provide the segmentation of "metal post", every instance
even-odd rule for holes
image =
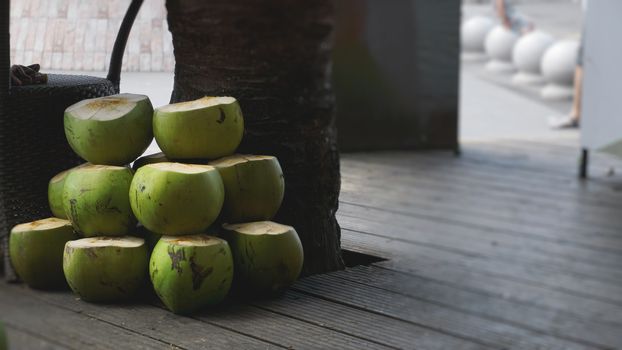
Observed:
[[[588,169],[589,153],[588,149],[584,148],[583,148],[581,152],[581,157],[579,169],[579,175],[580,179],[587,179],[588,175]]]

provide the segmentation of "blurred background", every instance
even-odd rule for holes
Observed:
[[[615,170],[622,167],[620,159],[594,150],[622,155],[622,89],[621,0],[531,0],[335,0],[336,12],[332,74],[336,98],[341,180],[337,215],[344,257],[351,262],[346,270],[302,279],[283,300],[251,305],[252,313],[203,315],[200,320],[252,338],[291,348],[314,348],[529,349],[618,349],[622,343],[622,220],[619,214],[622,201],[622,183]],[[44,73],[64,72],[105,77],[114,40],[129,1],[17,0],[11,1],[11,64],[40,63]],[[18,317],[14,324],[37,324],[43,335],[59,333],[71,342],[76,338],[84,343],[135,340],[137,333],[172,343],[184,340],[190,349],[213,339],[202,332],[155,309],[114,308],[78,304],[71,295],[46,298],[22,288],[5,287],[4,307]],[[147,94],[155,106],[167,105],[172,94],[175,63],[163,0],[145,0],[130,34],[123,62],[120,91]],[[74,325],[96,329],[118,326],[129,335],[113,337],[102,331],[96,338],[74,326],[55,332],[56,323],[69,312]],[[57,308],[57,317],[38,317],[36,307]],[[265,323],[264,311],[282,323]],[[158,151],[154,142],[146,153]],[[188,339],[178,332],[187,328]]]
[[[498,22],[498,16],[490,0],[464,0],[458,15],[452,1],[440,1],[433,5],[426,5],[422,2],[396,2],[380,6],[374,2],[345,0],[338,3],[340,18],[338,25],[336,60],[337,91],[340,96],[343,125],[356,117],[360,110],[369,111],[371,106],[361,106],[361,95],[376,96],[376,91],[353,93],[351,87],[356,85],[348,75],[352,69],[347,52],[357,52],[347,45],[355,40],[347,37],[354,31],[364,32],[368,53],[384,52],[374,58],[384,71],[379,74],[394,80],[392,85],[407,92],[417,91],[417,85],[404,74],[404,68],[417,68],[414,44],[432,30],[453,41],[448,47],[457,46],[453,23],[459,16],[462,23],[474,17],[484,16]],[[11,37],[11,62],[23,64],[40,63],[45,72],[87,72],[91,75],[105,76],[116,33],[127,5],[125,1],[116,0],[101,2],[70,0],[43,1],[39,0],[21,0],[12,2],[10,27]],[[464,140],[481,140],[511,137],[562,137],[576,135],[576,130],[552,130],[547,123],[547,118],[568,112],[571,107],[571,99],[545,100],[540,97],[539,86],[522,86],[512,83],[507,74],[500,74],[488,71],[482,62],[462,59],[459,77],[459,139]],[[132,29],[123,61],[122,91],[146,91],[157,106],[168,103],[172,86],[174,63],[172,40],[166,21],[166,10],[162,1],[146,0]],[[548,33],[557,40],[579,40],[583,21],[581,0],[518,0],[512,2],[517,11],[534,25],[534,29]],[[400,147],[453,147],[452,135],[441,135],[438,142],[417,133],[401,136],[397,143],[387,140],[371,145],[366,130],[377,134],[378,124],[371,115],[368,128],[360,124],[355,133],[345,126],[341,132],[341,145],[345,150]],[[437,86],[439,81],[453,82],[454,77],[444,77],[455,68],[451,56],[445,65],[437,65],[440,72],[430,72],[430,65],[411,74],[429,74],[429,79],[423,81],[426,96],[448,94],[457,96],[452,85]],[[395,120],[394,124],[402,126],[409,118],[400,114],[428,114],[432,106],[410,106],[411,96],[405,96],[396,111],[383,110],[380,118],[386,123]],[[418,28],[403,28],[403,22],[382,20],[399,16],[414,17],[419,20],[414,22]],[[437,118],[443,121],[442,125],[412,125],[414,129],[452,128],[453,118]],[[356,17],[362,18],[367,13],[367,29],[356,28]],[[427,48],[427,55],[435,60],[444,57],[435,53],[433,42]],[[432,18],[441,23],[430,28],[425,18]],[[397,74],[391,73],[388,68],[396,65],[401,68]],[[387,133],[405,128],[388,126]],[[441,99],[435,103],[448,104],[448,100]],[[405,82],[395,81],[404,76]],[[413,41],[411,46],[404,39]]]
[[[544,99],[539,95],[543,84],[523,85],[513,83],[511,78],[514,71],[501,74],[487,70],[485,62],[462,59],[460,81],[460,137],[464,140],[476,140],[500,138],[531,138],[576,136],[578,131],[574,129],[566,130],[556,130],[549,127],[547,119],[552,116],[566,114],[571,110],[572,98],[552,99]],[[517,11],[534,25],[533,30],[547,33],[556,40],[569,40],[579,42],[583,26],[584,13],[581,1],[571,0],[522,0],[513,2]],[[476,0],[464,0],[462,7],[462,17],[463,23],[475,17],[482,16],[496,20],[497,15],[490,1]]]

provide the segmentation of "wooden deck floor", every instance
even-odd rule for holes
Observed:
[[[342,163],[343,185],[339,218],[343,230],[342,242],[345,249],[382,257],[389,260],[301,280],[281,299],[229,305],[191,318],[176,316],[152,304],[100,306],[81,302],[67,292],[38,292],[21,286],[0,284],[0,317],[6,324],[14,349],[203,349],[207,348],[240,349],[288,348],[307,349],[622,349],[622,175],[610,175],[609,165],[622,169],[618,160],[596,155],[591,168],[594,177],[585,183],[576,178],[578,149],[575,140],[547,143],[532,141],[508,141],[465,145],[460,159],[446,153],[416,153],[402,152],[344,155]]]

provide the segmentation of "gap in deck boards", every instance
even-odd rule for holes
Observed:
[[[342,257],[344,261],[346,267],[350,268],[362,265],[367,266],[371,264],[388,260],[388,259],[376,256],[349,250],[342,249]]]

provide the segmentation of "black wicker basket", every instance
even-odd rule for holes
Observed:
[[[8,241],[10,229],[17,224],[51,216],[47,200],[47,186],[49,179],[59,172],[83,162],[69,147],[64,134],[63,121],[64,110],[69,106],[83,99],[105,96],[119,92],[120,74],[123,54],[132,25],[143,0],[132,0],[121,25],[114,46],[107,78],[70,75],[49,75],[47,83],[42,85],[10,86],[9,75],[9,0],[1,0],[0,14],[0,72],[5,78],[5,82],[0,88],[0,245],[4,252],[4,262],[5,278],[11,282],[16,279],[8,254]]]

